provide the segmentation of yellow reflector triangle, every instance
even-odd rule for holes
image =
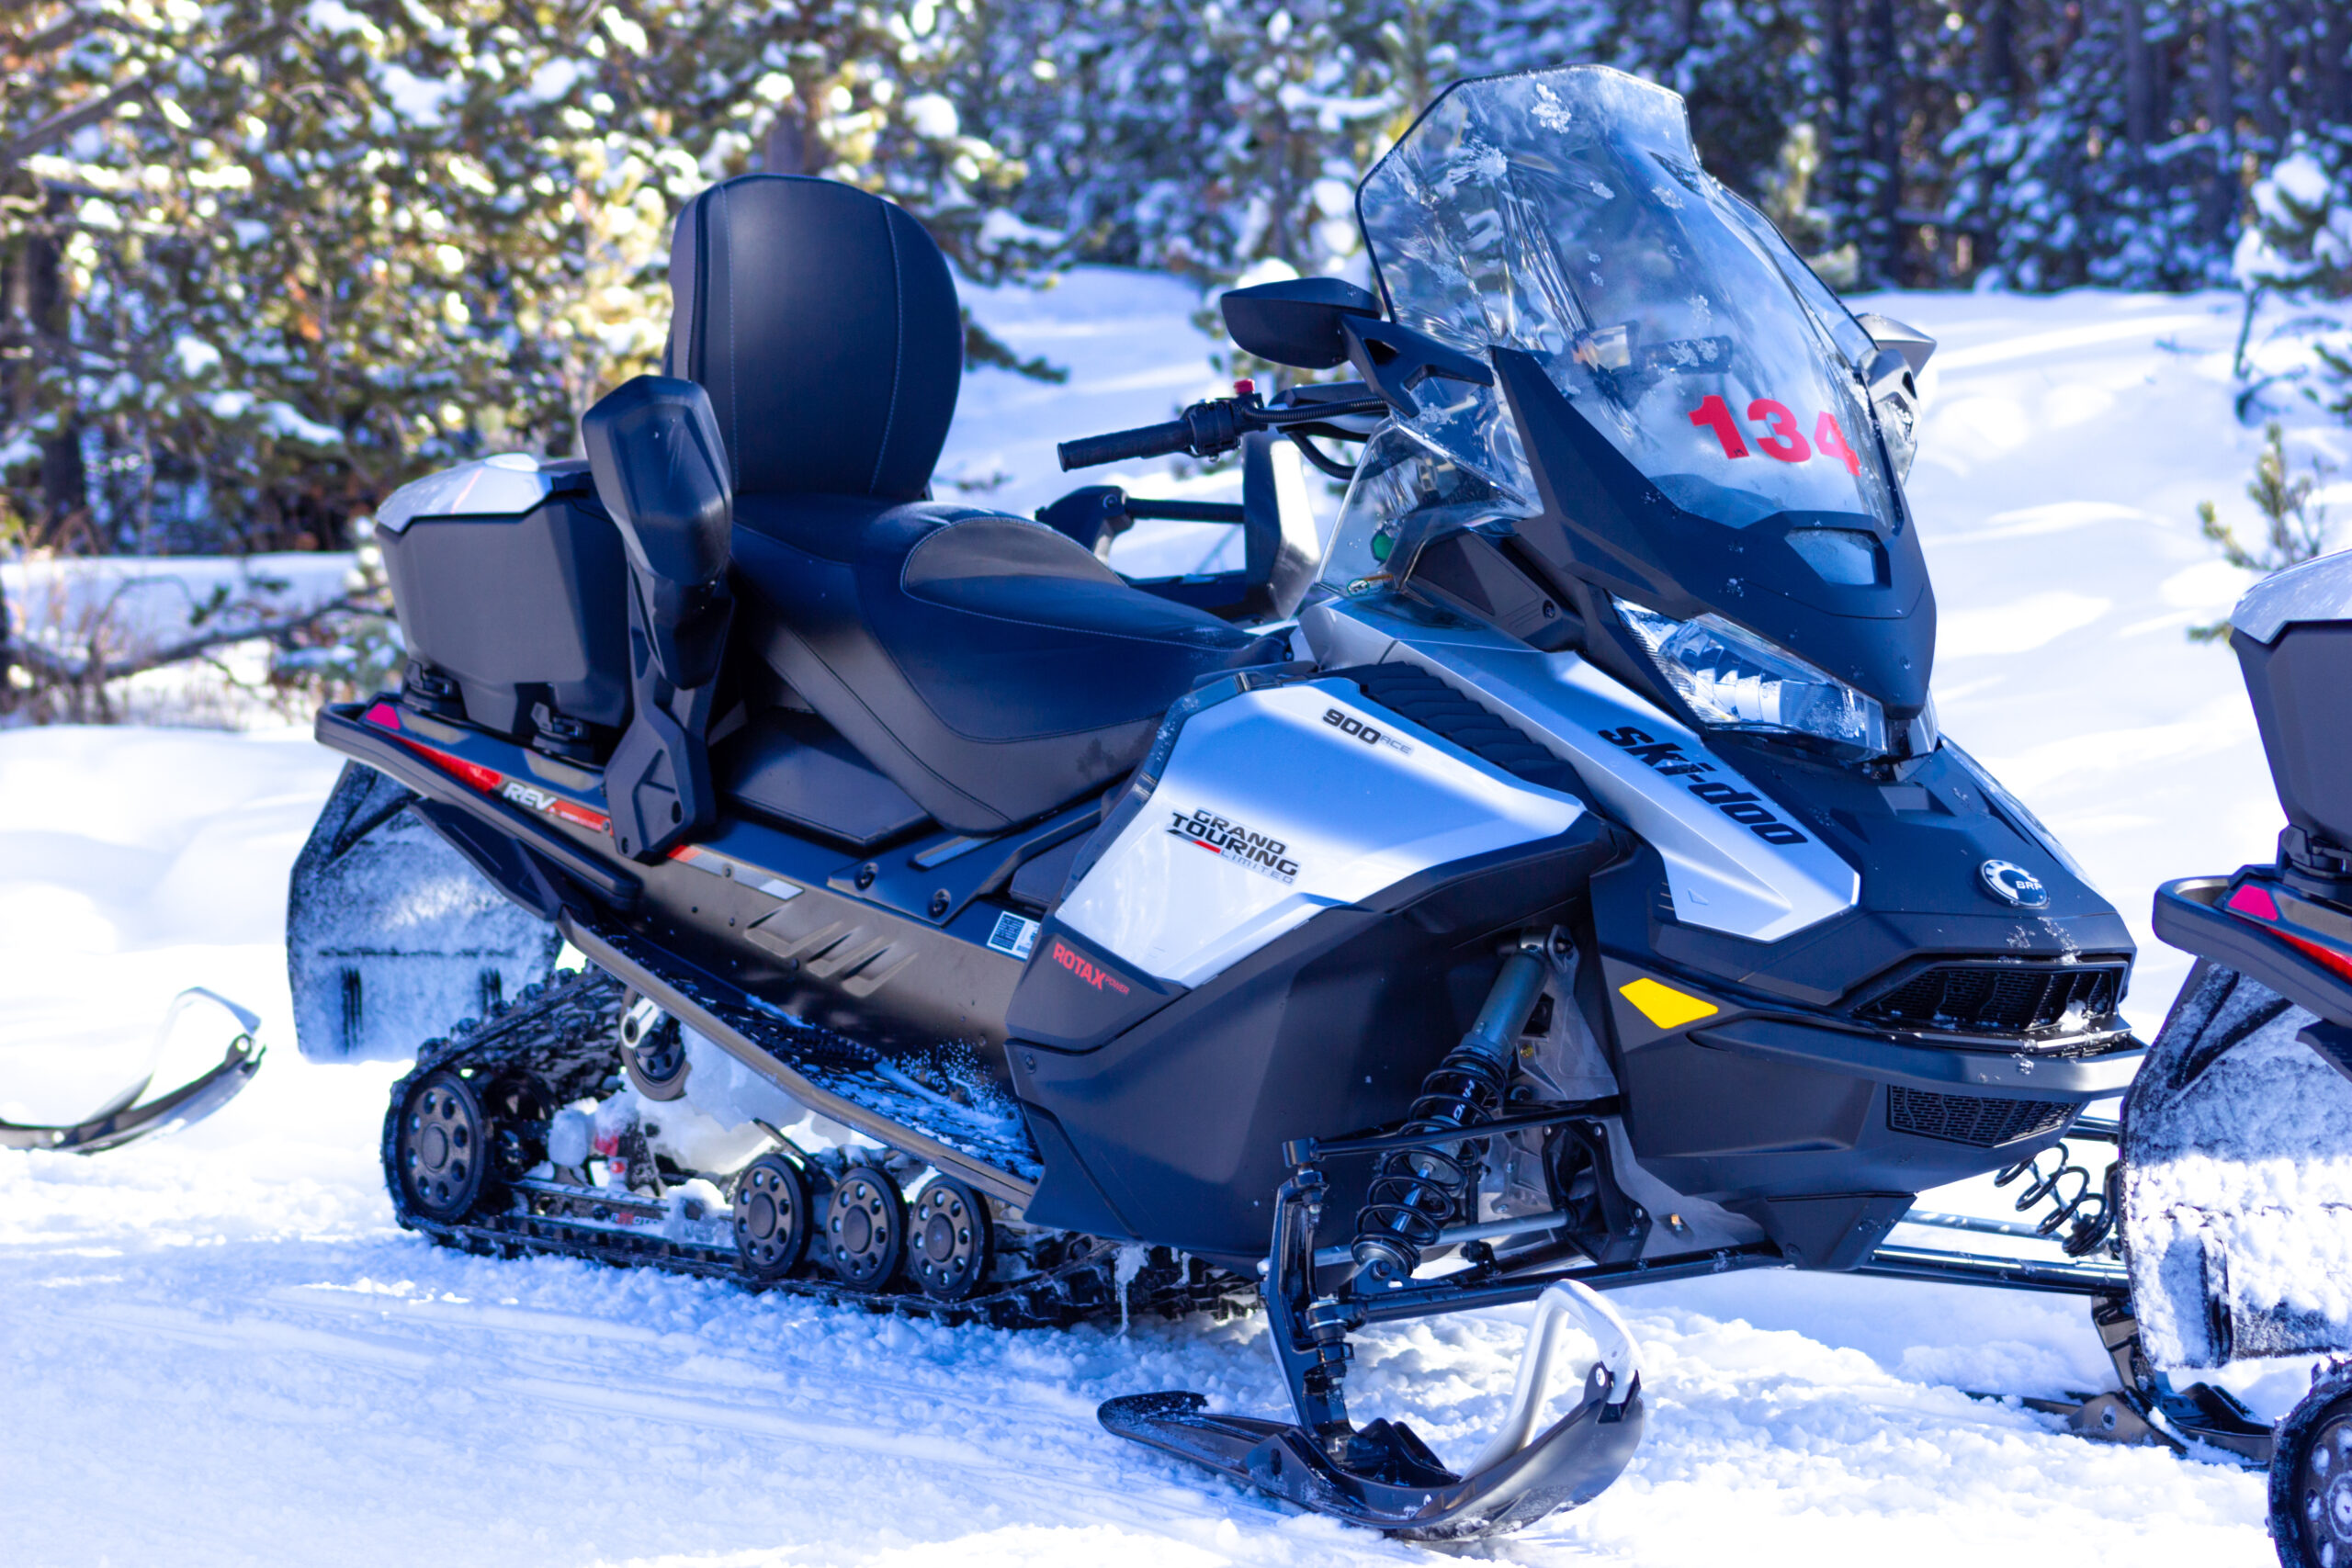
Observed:
[[[1620,987],[1620,993],[1654,1025],[1662,1029],[1674,1029],[1720,1011],[1714,1004],[1644,976]]]

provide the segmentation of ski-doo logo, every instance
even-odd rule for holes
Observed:
[[[1124,997],[1131,991],[1129,985],[1057,938],[1052,944],[1050,954],[1052,960],[1076,978],[1098,991],[1108,991]]]
[[[1370,745],[1384,745],[1408,755],[1413,750],[1411,745],[1364,721],[1334,706],[1326,710],[1322,716],[1322,722]]]
[[[1288,857],[1286,843],[1257,832],[1201,807],[1191,812],[1175,811],[1169,833],[1224,857],[1234,863],[1284,884],[1292,884],[1300,869],[1298,863]]]
[[[1768,842],[1786,846],[1809,842],[1804,832],[1779,818],[1753,792],[1738,790],[1724,782],[1698,777],[1715,771],[1715,764],[1690,760],[1674,742],[1660,742],[1636,728],[1627,727],[1600,732],[1600,739],[1620,747],[1663,775],[1682,778],[1692,795],[1713,806]]]

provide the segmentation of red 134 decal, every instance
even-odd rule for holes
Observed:
[[[1810,444],[1803,433],[1797,415],[1786,405],[1774,400],[1759,399],[1749,403],[1747,417],[1764,428],[1754,448],[1770,457],[1787,463],[1804,463],[1819,455],[1842,464],[1851,475],[1858,475],[1860,464],[1832,413],[1825,410],[1818,415]],[[1709,395],[1688,416],[1692,425],[1713,432],[1726,458],[1742,458],[1750,455],[1750,448],[1726,402],[1721,395]]]

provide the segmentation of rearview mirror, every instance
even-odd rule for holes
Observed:
[[[1229,338],[1244,351],[1277,365],[1310,370],[1332,369],[1347,362],[1350,351],[1341,325],[1350,317],[1378,319],[1382,312],[1376,296],[1356,285],[1334,277],[1311,277],[1278,281],[1228,291],[1220,299]]]
[[[1937,345],[1934,339],[1919,330],[1875,312],[1858,315],[1857,321],[1882,350],[1893,350],[1899,353],[1914,377],[1923,370]]]

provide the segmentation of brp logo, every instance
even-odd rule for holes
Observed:
[[[2025,908],[2042,908],[2048,902],[2047,889],[2039,879],[2024,868],[2005,861],[1988,860],[1980,867],[1980,874],[1984,884],[1994,896],[2008,905]]]

